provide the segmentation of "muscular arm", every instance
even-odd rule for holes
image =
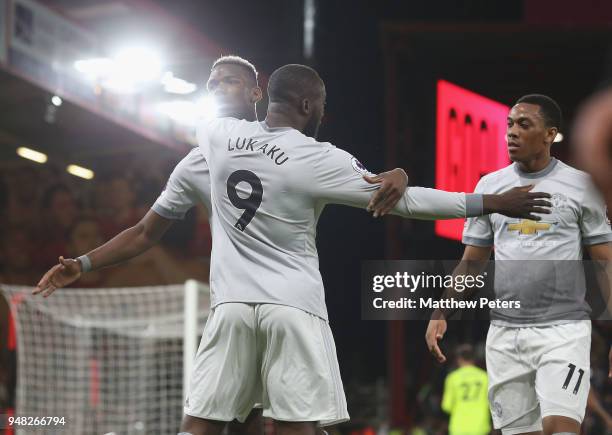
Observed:
[[[150,210],[136,225],[123,231],[107,242],[86,254],[91,263],[91,269],[98,269],[123,262],[144,252],[156,244],[174,221],[165,218]],[[32,294],[42,293],[46,297],[53,293],[55,289],[67,286],[78,279],[83,272],[83,266],[80,261],[73,259],[65,259],[60,256],[59,263],[47,271]]]
[[[172,224],[173,220],[165,218],[150,209],[145,216],[135,225],[123,231],[113,238],[97,248],[86,254],[90,258],[92,269],[98,269],[124,262],[146,251],[158,242]]]
[[[419,187],[409,187],[391,213],[408,218],[430,220],[480,216],[493,213],[500,213],[508,216],[539,220],[541,218],[531,213],[549,213],[548,209],[542,208],[551,204],[541,198],[549,197],[548,193],[531,193],[532,186],[525,186],[511,189],[500,194],[469,194],[449,192],[441,190]]]
[[[551,206],[548,202],[541,199],[551,196],[544,193],[530,193],[532,186],[515,188],[498,195],[466,194],[414,186],[407,189],[390,212],[406,218],[430,220],[437,219],[448,219],[475,216],[491,213],[500,213],[510,216],[539,220],[532,213],[549,213],[542,207]],[[355,158],[343,150],[330,146],[313,165],[313,179],[304,182],[305,187],[315,199],[323,203],[343,204],[360,208],[366,208],[376,187],[361,178],[368,173]]]

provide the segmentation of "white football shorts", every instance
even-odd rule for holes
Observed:
[[[590,365],[591,321],[587,320],[548,326],[534,327],[508,327],[491,325],[488,332],[486,347],[486,356],[489,385],[488,395],[494,427],[502,430],[502,435],[509,435],[542,430],[542,418],[553,415],[569,417],[581,423],[584,416],[590,385]]]
[[[256,404],[263,409],[263,416],[282,421],[317,421],[322,426],[340,423],[349,419],[346,402],[338,365],[335,346],[330,327],[326,320],[293,307],[270,304],[225,303],[219,305],[212,310],[207,321],[196,357],[184,410],[185,414],[196,417],[220,421],[245,420],[251,410]]]

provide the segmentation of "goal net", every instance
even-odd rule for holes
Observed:
[[[203,328],[210,307],[208,287],[189,280],[185,285],[132,288],[90,289],[59,289],[49,298],[31,296],[31,288],[0,285],[0,291],[8,301],[15,321],[17,341],[17,369],[16,416],[65,417],[65,425],[40,428],[28,427],[22,434],[65,434],[92,435],[173,434],[178,432],[182,415],[185,379],[196,350],[197,340]]]

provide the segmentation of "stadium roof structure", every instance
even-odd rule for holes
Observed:
[[[5,110],[0,118],[0,160],[4,163],[17,160],[15,149],[19,146],[28,146],[59,158],[69,155],[71,159],[85,164],[100,157],[143,151],[173,155],[184,154],[194,143],[193,122],[184,122],[158,110],[161,102],[182,101],[191,104],[203,95],[204,82],[213,62],[218,56],[229,53],[193,27],[167,12],[163,7],[150,0],[97,1],[93,0],[0,0],[0,103]],[[77,61],[108,61],[121,46],[144,45],[155,48],[163,60],[156,77],[140,87],[127,91],[109,86],[98,76],[93,78],[77,68]],[[167,79],[191,92],[170,92],[165,84]]]

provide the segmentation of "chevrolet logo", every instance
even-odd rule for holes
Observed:
[[[508,231],[518,231],[519,234],[526,235],[531,235],[536,234],[540,231],[544,231],[549,230],[552,224],[550,223],[539,223],[535,221],[527,219],[523,219],[518,223],[508,224]]]

